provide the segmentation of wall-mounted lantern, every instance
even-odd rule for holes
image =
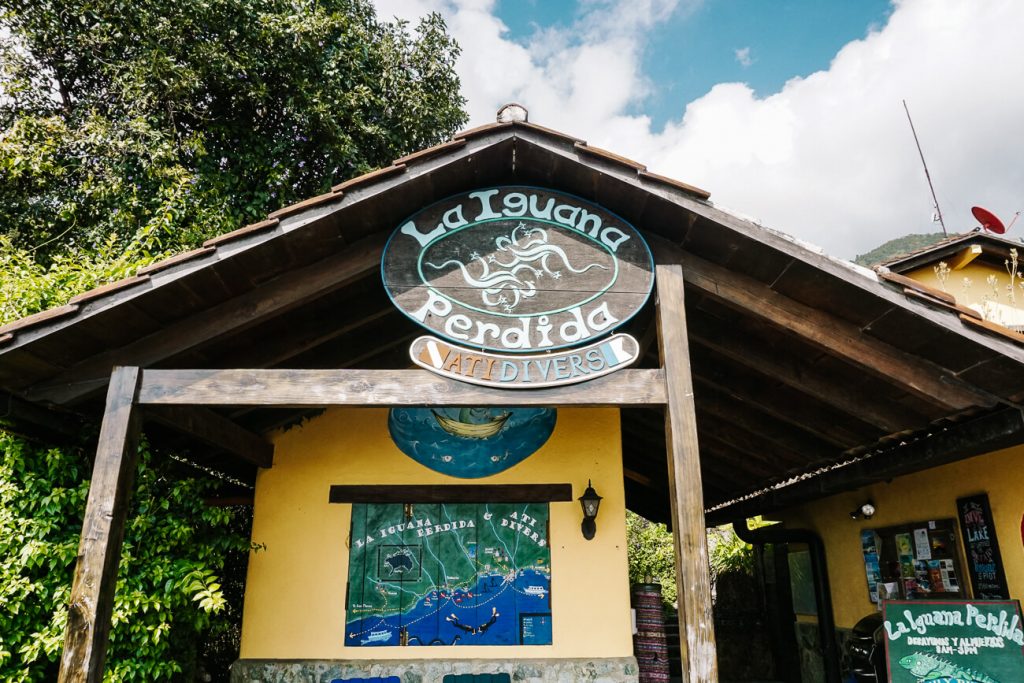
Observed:
[[[593,488],[590,480],[588,480],[588,486],[579,500],[583,510],[584,517],[581,526],[582,533],[585,539],[589,540],[593,539],[596,533],[596,518],[602,498]]]

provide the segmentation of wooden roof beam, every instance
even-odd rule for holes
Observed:
[[[930,420],[894,402],[880,402],[875,398],[847,385],[838,384],[815,369],[811,363],[792,355],[784,355],[751,341],[746,334],[740,334],[736,328],[709,316],[695,317],[691,332],[691,340],[717,353],[825,403],[842,412],[852,415],[889,433],[926,426]]]
[[[308,266],[287,272],[243,294],[174,323],[159,331],[119,348],[113,349],[88,359],[46,381],[28,388],[22,394],[34,402],[48,402],[61,405],[70,404],[105,388],[113,364],[150,367],[175,355],[195,348],[212,340],[250,327],[323,294],[337,289],[378,269],[384,242],[383,235],[376,235],[347,247],[341,252]]]
[[[906,443],[880,450],[871,457],[865,457],[844,467],[833,469],[779,488],[762,491],[744,500],[738,500],[735,495],[733,501],[708,512],[709,524],[720,524],[798,505],[810,500],[858,488],[930,467],[934,467],[977,455],[1017,445],[1024,439],[1024,415],[1019,409],[1005,408],[963,422],[936,429],[934,433]]]
[[[742,402],[732,399],[725,393],[708,384],[702,384],[697,391],[697,397],[700,415],[711,415],[727,421],[748,432],[756,435],[767,444],[775,444],[802,455],[805,463],[822,461],[835,456],[838,450],[828,442],[800,428],[778,420]]]
[[[509,390],[482,387],[440,377],[425,370],[293,370],[271,369],[223,370],[157,370],[145,369],[138,398],[139,404],[162,405],[245,405],[271,407],[390,406],[482,406],[505,405],[509,398]],[[589,382],[583,387],[572,385],[521,392],[516,397],[516,404],[523,406],[605,406],[662,404],[666,402],[665,372],[661,370],[627,369]]]
[[[694,348],[693,357],[700,360],[694,366],[700,371],[694,374],[699,385],[708,385],[719,392],[748,405],[751,409],[756,410],[821,439],[843,450],[873,442],[885,435],[883,431],[863,421],[835,410],[808,396],[779,383],[765,378],[745,367],[712,355],[699,346]]]
[[[229,419],[209,409],[183,406],[154,406],[147,409],[145,413],[146,417],[193,437],[204,443],[226,451],[236,458],[263,468],[272,467],[274,446],[262,437],[245,429]]]
[[[741,273],[706,261],[689,253],[681,254],[683,271],[687,283],[743,312],[789,331],[827,352],[944,410],[961,410],[975,406],[991,406],[999,402],[997,398],[959,379],[949,371],[871,337],[862,329],[825,311],[802,304],[773,290],[767,285]]]

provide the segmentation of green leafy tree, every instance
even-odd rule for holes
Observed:
[[[137,268],[263,217],[269,212],[450,136],[465,120],[453,65],[458,51],[437,14],[416,25],[379,23],[367,0],[139,0],[0,0],[0,324],[65,302],[77,293],[132,274]],[[209,508],[201,502],[217,483],[172,472],[170,457],[143,448],[118,582],[106,681],[190,680],[207,646],[237,638],[242,577],[249,548],[247,510]],[[66,623],[66,609],[91,467],[91,446],[52,448],[0,433],[0,681],[53,681]]]
[[[732,573],[753,576],[755,572],[755,554],[753,546],[739,538],[730,525],[726,525],[708,529],[709,560],[710,568],[714,577]],[[745,522],[753,529],[757,529],[772,524],[757,516]]]
[[[631,583],[644,583],[652,580],[661,584],[663,602],[670,606],[677,601],[673,537],[664,524],[652,522],[627,510],[626,518],[629,577]]]
[[[454,64],[458,51],[438,15],[429,15],[412,32],[407,25],[380,23],[366,0],[217,0],[125,2],[121,0],[0,0],[0,26],[10,33],[0,41],[0,229],[42,258],[69,248],[93,248],[114,235],[125,241],[149,230],[165,247],[181,247],[261,218],[276,207],[328,190],[331,185],[451,135],[465,121]]]
[[[206,506],[202,498],[217,485],[212,480],[174,477],[170,470],[171,459],[155,457],[145,445],[140,453],[142,464],[126,532],[115,602],[106,680],[146,681],[190,677],[195,673],[199,635],[212,639],[229,628],[238,608],[226,599],[220,576],[227,560],[249,551],[244,510]],[[88,487],[89,459],[79,448],[46,448],[0,431],[0,604],[0,681],[53,681],[67,621],[67,604]]]

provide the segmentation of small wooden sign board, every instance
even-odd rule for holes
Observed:
[[[542,354],[496,354],[464,348],[430,336],[418,337],[410,346],[410,358],[420,367],[449,378],[464,382],[505,389],[530,389],[577,383],[597,378],[629,366],[638,359],[639,345],[636,339],[626,334],[616,334],[604,340],[579,348]]]

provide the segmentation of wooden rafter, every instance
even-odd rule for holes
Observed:
[[[774,349],[768,348],[747,336],[744,331],[713,317],[694,314],[695,319],[691,329],[691,340],[716,353],[835,408],[840,411],[872,424],[888,433],[925,426],[930,420],[893,402],[880,402],[877,397],[862,389],[837,383],[835,379],[820,371],[810,362],[794,354],[783,354]]]
[[[998,402],[996,398],[964,382],[947,370],[872,338],[856,325],[822,310],[810,307],[772,290],[769,286],[737,271],[719,266],[691,254],[680,252],[684,274],[687,284],[747,314],[799,335],[804,340],[880,379],[894,384],[924,401],[945,410],[960,410],[975,406],[991,406]]]
[[[23,394],[31,400],[67,404],[84,397],[105,386],[113,363],[152,366],[176,354],[193,349],[213,339],[242,330],[327,292],[335,290],[379,268],[383,239],[377,236],[350,246],[339,253],[308,266],[288,272],[244,294],[172,324],[157,332],[124,346],[90,358],[44,382],[26,389]]]
[[[700,346],[693,348],[693,358],[700,373],[695,373],[695,379],[700,387],[707,385],[720,392],[795,429],[811,434],[843,450],[875,441],[886,432],[856,418],[837,411],[781,383],[769,381],[751,369],[710,353]]]
[[[187,406],[150,406],[146,412],[146,417],[189,435],[202,442],[223,450],[237,458],[262,468],[271,467],[273,460],[273,445],[261,436],[249,431],[227,418],[209,409]]]

